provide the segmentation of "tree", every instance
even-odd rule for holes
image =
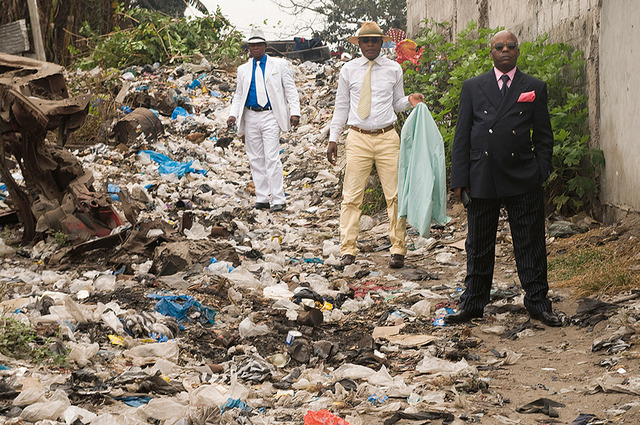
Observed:
[[[131,7],[140,7],[151,10],[161,12],[173,17],[183,17],[187,6],[195,7],[200,12],[204,14],[208,14],[208,10],[201,0],[130,0]]]
[[[326,20],[324,29],[318,33],[326,41],[345,47],[351,46],[348,42],[348,37],[353,35],[364,21],[374,21],[384,30],[389,29],[393,20],[399,20],[404,27],[406,20],[406,2],[394,0],[274,0],[282,10],[290,14],[295,15],[308,10],[323,16]]]

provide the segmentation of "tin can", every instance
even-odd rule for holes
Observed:
[[[302,336],[301,332],[293,330],[292,330],[288,332],[286,339],[286,343],[287,345],[291,345],[291,344],[296,337],[298,337]]]

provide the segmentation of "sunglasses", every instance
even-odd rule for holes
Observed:
[[[499,42],[494,44],[494,48],[499,51],[503,50],[505,43],[504,43]],[[515,42],[510,42],[506,43],[506,45],[509,50],[513,50],[517,47],[517,43]]]
[[[379,37],[360,37],[359,40],[363,43],[368,43],[377,44],[379,40],[380,41],[383,40]]]

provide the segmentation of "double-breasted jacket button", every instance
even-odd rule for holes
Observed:
[[[523,111],[521,111],[520,110],[519,115],[522,115],[523,113]]]
[[[516,135],[516,130],[512,130],[512,134],[515,135]]]
[[[488,114],[488,111],[486,110],[482,111],[485,113],[483,114]]]
[[[511,153],[511,157],[514,158],[515,157],[515,153]]]
[[[490,129],[488,130],[490,134],[493,134],[493,129]]]
[[[486,156],[488,156],[488,151],[485,151],[484,154]]]

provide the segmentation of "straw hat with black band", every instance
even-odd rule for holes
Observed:
[[[360,37],[378,37],[382,38],[382,43],[392,40],[391,37],[384,34],[378,24],[374,22],[364,22],[358,32],[358,35],[349,37],[348,41],[358,46]]]

